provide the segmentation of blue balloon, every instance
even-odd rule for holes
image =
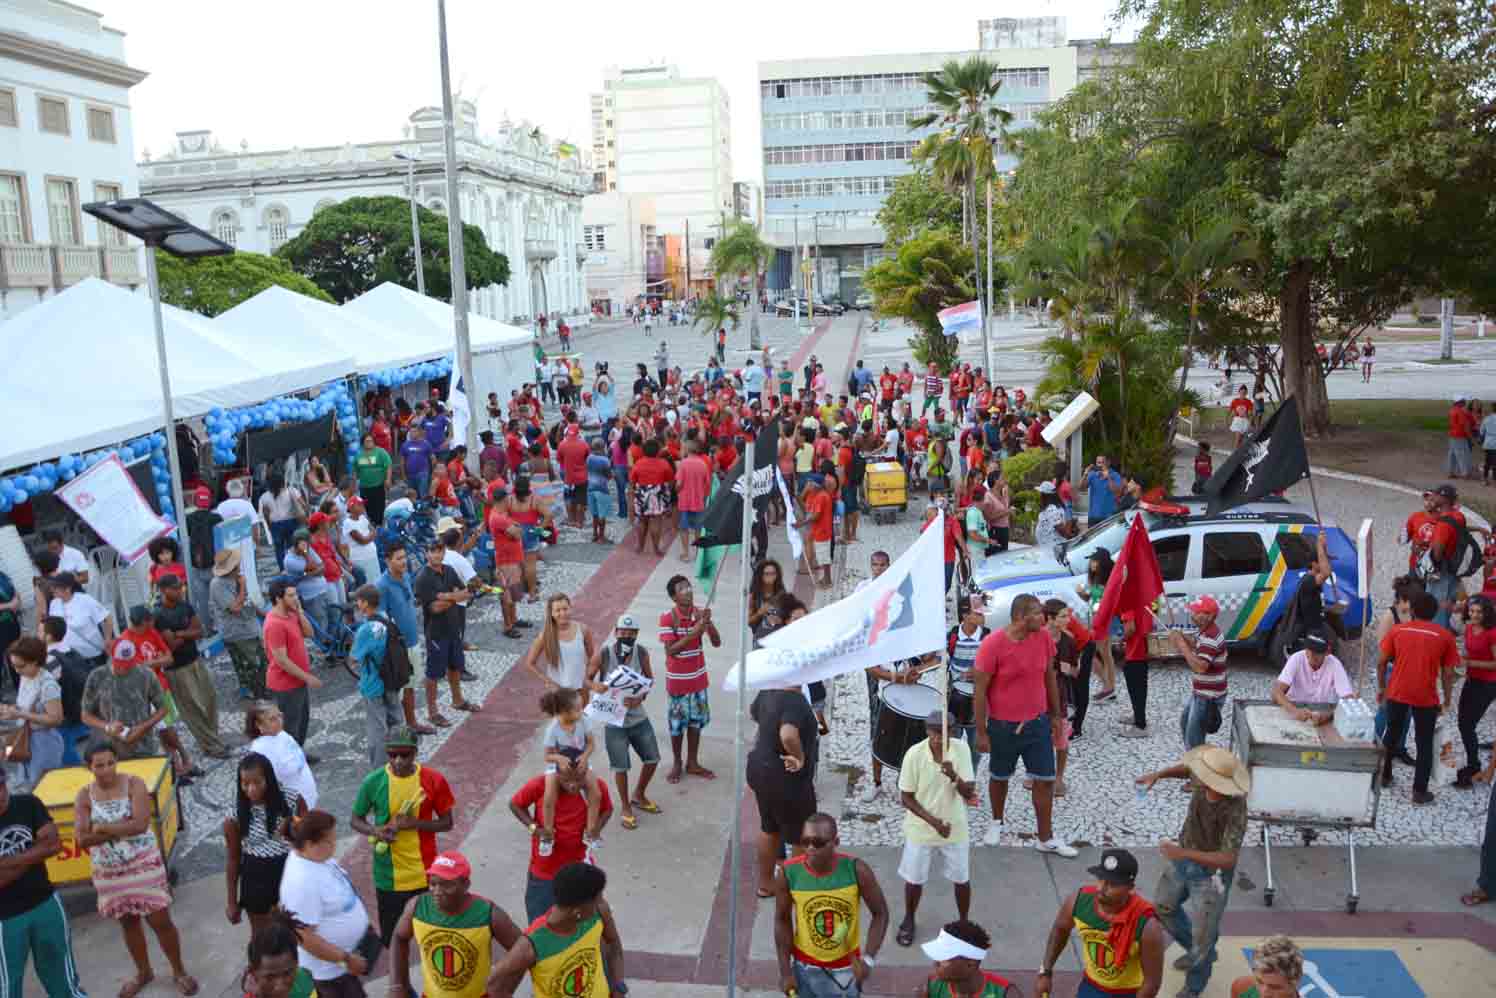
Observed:
[[[39,487],[39,480],[34,474],[29,474],[24,476],[21,480],[22,487],[29,492],[36,492]]]
[[[29,500],[30,494],[25,488],[19,489],[13,494],[12,501],[16,504],[21,504]]]

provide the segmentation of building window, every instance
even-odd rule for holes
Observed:
[[[220,209],[212,216],[211,229],[214,235],[221,241],[237,248],[237,238],[239,227],[237,217],[230,209]]]
[[[98,220],[98,241],[101,246],[121,248],[128,246],[128,237],[124,231],[102,220]],[[94,183],[94,200],[98,202],[111,202],[120,200],[122,196],[122,188],[118,184]]]
[[[590,251],[601,251],[607,249],[605,232],[606,225],[583,225],[583,239],[585,248]]]
[[[112,143],[116,141],[115,127],[112,109],[95,107],[87,107],[87,117],[88,135],[91,140]]]
[[[53,242],[60,245],[75,245],[82,242],[78,224],[76,187],[74,181],[49,178],[46,183],[46,189],[51,237]]]
[[[38,96],[38,113],[39,127],[41,131],[55,134],[66,135],[70,134],[68,118],[67,103],[64,99]]]
[[[288,240],[288,226],[289,222],[286,210],[277,206],[272,206],[265,212],[265,223],[270,251],[274,252]]]
[[[15,91],[11,89],[0,89],[0,126],[9,127],[18,127],[18,111]]]
[[[0,243],[18,243],[27,241],[27,219],[25,209],[25,190],[23,178],[16,174],[0,174]]]

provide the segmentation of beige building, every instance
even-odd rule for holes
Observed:
[[[663,277],[662,251],[656,230],[654,200],[652,196],[629,194],[615,191],[588,195],[582,201],[582,238],[586,253],[583,271],[589,304],[604,316],[621,314],[624,308],[640,299],[652,285]]]

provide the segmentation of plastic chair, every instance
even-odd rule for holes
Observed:
[[[117,574],[119,567],[118,553],[111,546],[99,545],[91,549],[87,555],[90,566],[90,578],[87,588],[88,593],[106,608],[114,612],[116,621],[126,620],[118,605],[118,585]]]
[[[130,565],[121,565],[115,573],[119,602],[123,612],[118,620],[127,622],[129,610],[136,605],[148,605],[150,598],[149,571],[149,558],[142,558]]]

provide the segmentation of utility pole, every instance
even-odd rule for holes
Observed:
[[[449,248],[456,365],[455,374],[467,398],[469,410],[465,443],[472,461],[480,451],[478,443],[478,420],[472,417],[472,401],[475,393],[468,322],[468,294],[466,284],[455,141],[455,110],[451,89],[445,9],[445,0],[437,0],[441,83],[443,107],[445,169],[448,209]]]
[[[690,296],[691,274],[691,252],[689,219],[685,219],[685,288],[683,296],[683,300],[688,300]]]
[[[989,385],[994,383],[993,356],[991,340],[991,328],[994,290],[993,273],[992,220],[992,181],[989,177],[987,184],[986,198],[987,228],[987,286],[986,303],[983,315],[983,337],[985,368]]]
[[[408,162],[408,181],[409,195],[417,287],[418,293],[423,296],[426,292],[424,277],[424,264],[421,245],[414,170],[418,157],[400,152],[395,152],[393,157]]]
[[[797,327],[800,319],[799,300],[799,290],[796,284],[800,281],[801,263],[801,253],[798,238],[798,203],[795,203],[793,220],[794,230],[794,245],[790,278],[790,288],[792,297],[794,317]]]
[[[813,221],[815,248],[815,267],[812,288],[815,297],[822,297],[823,293],[821,285],[821,269],[820,265],[821,255],[821,247],[819,233],[819,211],[813,213]]]

